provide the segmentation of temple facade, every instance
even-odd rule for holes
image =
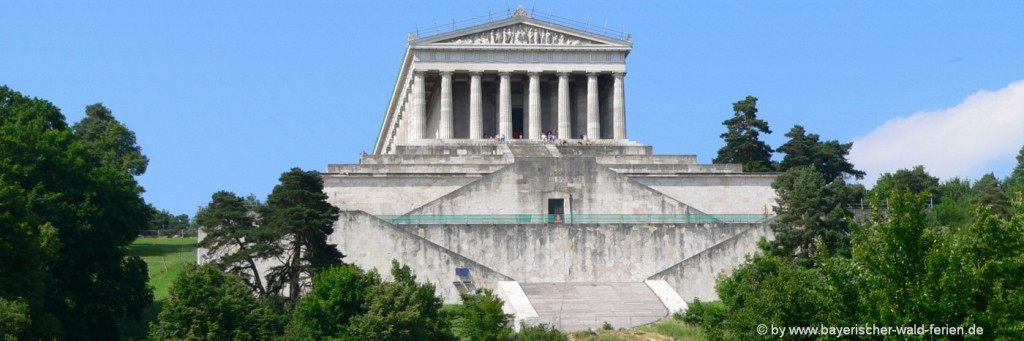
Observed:
[[[521,8],[507,18],[425,37],[411,35],[373,152],[362,156],[357,164],[331,164],[323,174],[326,195],[343,212],[330,239],[347,256],[344,261],[386,273],[394,259],[411,267],[420,280],[432,282],[447,303],[459,302],[459,293],[485,288],[499,293],[518,323],[548,323],[566,331],[598,327],[605,321],[620,328],[647,323],[684,309],[688,300],[715,300],[715,277],[741,263],[761,238],[773,238],[767,223],[776,198],[771,186],[775,173],[743,173],[739,164],[698,164],[694,155],[657,155],[649,145],[628,139],[625,98],[626,60],[632,48],[631,38],[596,33],[538,18]]]

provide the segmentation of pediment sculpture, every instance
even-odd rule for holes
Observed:
[[[538,27],[521,24],[508,26],[441,41],[441,43],[475,45],[590,45],[595,43],[586,39]]]

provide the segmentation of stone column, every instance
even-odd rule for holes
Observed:
[[[598,103],[598,74],[590,71],[587,75],[587,135],[588,139],[593,140],[600,138],[599,104]]]
[[[469,139],[479,139],[483,138],[482,133],[482,104],[481,81],[481,76],[479,72],[471,72],[470,75],[470,130]]]
[[[412,113],[409,119],[408,141],[414,141],[419,140],[423,138],[425,115],[426,110],[425,95],[425,79],[423,71],[415,71],[414,75],[412,97]]]
[[[626,133],[624,106],[624,101],[623,78],[625,74],[624,72],[616,72],[614,75],[613,100],[613,123],[614,133],[613,138],[617,140],[623,140],[627,138]]]
[[[499,95],[499,134],[503,134],[506,139],[512,139],[511,94],[510,83],[510,76],[509,72],[500,72]]]
[[[451,78],[453,72],[447,71],[441,71],[441,92],[440,117],[438,139],[451,139],[453,135],[453,124],[452,101]]]
[[[540,93],[540,83],[539,74],[535,72],[531,72],[529,75],[529,97],[528,101],[529,105],[529,133],[528,138],[536,140],[542,139]]]
[[[562,139],[567,139],[571,138],[571,132],[569,106],[569,87],[568,72],[558,72],[558,85],[557,108],[558,122],[557,129],[558,137]]]

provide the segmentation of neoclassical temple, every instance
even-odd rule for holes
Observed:
[[[469,28],[422,38],[410,35],[406,52],[374,154],[394,154],[397,146],[425,139],[483,139],[503,136],[507,139],[542,140],[551,134],[559,139],[622,140],[627,139],[624,96],[625,61],[632,47],[631,38],[622,40],[556,25],[533,18],[520,8],[511,18]]]
[[[489,288],[501,296],[517,323],[547,323],[563,330],[598,329],[605,321],[617,328],[645,324],[685,309],[687,301],[716,299],[715,278],[740,264],[762,238],[772,238],[767,211],[777,198],[770,185],[776,174],[743,172],[739,164],[699,164],[695,155],[657,155],[651,146],[627,139],[624,81],[631,39],[558,24],[557,18],[541,20],[521,8],[510,16],[478,25],[422,37],[411,35],[373,152],[361,156],[358,164],[330,164],[322,175],[328,200],[343,211],[329,240],[346,255],[345,261],[366,269],[377,268],[386,276],[393,259],[411,267],[420,281],[430,281],[447,303],[458,303],[461,294]]]

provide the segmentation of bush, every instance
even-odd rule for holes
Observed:
[[[530,326],[522,325],[520,331],[516,336],[516,340],[523,341],[568,341],[568,337],[564,334],[556,329],[552,326],[547,324],[539,324]]]
[[[463,303],[453,314],[457,317],[453,322],[455,334],[463,340],[482,341],[496,341],[505,340],[514,334],[508,321],[512,318],[512,314],[505,314],[502,309],[504,302],[491,291],[487,289],[481,289],[476,295],[460,294]]]

